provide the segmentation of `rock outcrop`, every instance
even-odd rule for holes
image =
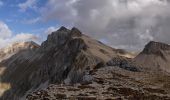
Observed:
[[[141,70],[141,66],[137,64],[130,59],[121,57],[117,57],[113,58],[105,64],[108,66],[116,66],[126,70],[137,72],[140,72]]]

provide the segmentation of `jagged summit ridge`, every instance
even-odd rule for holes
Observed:
[[[74,26],[71,30],[71,36],[75,37],[74,36],[80,37],[82,34],[82,32],[78,29],[75,27]]]
[[[63,45],[68,41],[72,39],[74,37],[80,37],[82,35],[81,31],[80,31],[76,28],[74,27],[70,30],[63,26],[58,30],[56,31],[51,33],[47,38],[47,40],[42,43],[42,48],[43,46],[44,50],[48,50],[52,48],[59,48]]]
[[[67,27],[62,26],[59,28],[60,29],[56,31],[68,31],[70,29],[65,28]]]

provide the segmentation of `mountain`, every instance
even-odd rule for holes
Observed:
[[[39,45],[32,41],[28,42],[21,42],[15,43],[5,48],[1,48],[0,51],[0,62],[2,62],[7,59],[8,59],[19,52],[25,51],[28,50],[33,50],[39,47]],[[0,83],[0,95],[2,95],[2,94],[5,90],[10,88],[10,84],[7,83],[7,84]],[[0,68],[0,75],[4,74],[3,73],[6,69],[6,67],[2,66]]]
[[[159,71],[156,66],[152,72],[148,72],[147,62],[144,66],[143,58],[139,56],[142,55],[155,55],[155,49],[159,49],[162,51],[166,48],[168,52],[168,46],[157,46],[159,47],[152,46],[152,41],[150,46],[146,46],[144,50],[138,56],[134,58],[127,51],[120,49],[115,49],[104,44],[82,33],[81,31],[74,27],[71,30],[64,27],[62,27],[56,31],[51,33],[47,38],[40,46],[36,45],[34,49],[28,48],[20,50],[10,57],[7,58],[0,63],[0,68],[5,70],[0,74],[1,82],[4,86],[6,91],[2,94],[1,99],[4,100],[53,100],[71,99],[86,100],[95,100],[99,99],[108,100],[117,99],[140,100],[153,100],[170,99],[170,78],[168,73],[164,74],[165,71]],[[162,59],[169,56],[164,55]],[[147,60],[153,60],[151,58]]]
[[[167,70],[163,69],[169,67],[169,65],[165,66],[163,62],[167,62],[168,64],[169,50],[169,45],[163,43],[151,41],[147,44],[142,52],[134,58],[132,58],[122,57],[121,55],[113,56],[112,56],[110,60],[103,63],[99,63],[95,69],[86,69],[85,73],[83,76],[83,80],[73,85],[63,83],[61,84],[50,84],[47,88],[39,89],[27,95],[26,98],[29,100],[37,100],[41,99],[54,100],[66,99],[71,100],[100,100],[98,99],[105,100],[170,100],[170,74]],[[154,65],[155,63],[160,65],[161,66],[156,66]],[[121,54],[123,54],[122,50],[120,48],[120,50]]]
[[[13,55],[22,50],[31,49],[38,48],[39,46],[39,45],[32,41],[28,42],[21,42],[15,43],[5,48],[1,48],[0,51],[0,61],[4,60],[5,59],[9,58]]]
[[[137,57],[133,58],[121,57],[123,56],[117,55],[119,56],[114,56],[108,61],[104,62],[104,64],[98,64],[98,67],[94,69],[86,69],[86,71],[83,77],[84,80],[73,85],[63,83],[61,84],[51,84],[46,88],[37,90],[32,93],[29,94],[25,97],[29,100],[36,99],[43,99],[56,100],[60,99],[77,100],[100,100],[98,99],[105,100],[169,100],[170,98],[170,73],[167,73],[166,70],[160,70],[160,68],[153,66],[149,66],[148,63],[150,61],[160,57],[164,60],[164,57],[168,57],[169,56],[165,54],[163,58],[161,52],[168,52],[169,48],[169,45],[162,43],[151,41],[146,45],[144,49]],[[147,62],[142,62],[146,59],[147,57]],[[121,48],[119,52],[123,52],[121,50]],[[142,58],[143,56],[145,57],[146,55],[146,58]],[[141,57],[140,59],[138,58]]]
[[[135,59],[136,62],[141,64],[142,66],[143,64],[143,67],[149,70],[149,69],[153,71],[159,71],[161,70],[166,72],[170,72],[170,45],[163,43],[151,41],[152,42],[150,42],[146,45],[144,49]]]
[[[59,83],[72,84],[76,83],[81,82],[83,81],[83,77],[86,70],[87,69],[91,70],[99,68],[105,66],[106,62],[107,62],[113,58],[117,57],[122,56],[122,52],[118,52],[118,49],[114,49],[108,46],[81,33],[77,28],[73,28],[70,30],[64,27],[61,27],[58,31],[54,32],[48,36],[47,40],[43,42],[41,46],[36,49],[27,50],[20,52],[17,53],[11,57],[0,63],[1,66],[5,67],[5,69],[2,75],[1,74],[1,79],[2,83],[6,83],[10,84],[10,89],[4,93],[3,97],[1,97],[6,99],[4,100],[10,100],[14,99],[16,100],[22,97],[30,91],[32,91],[39,88],[46,87],[50,84],[55,83],[55,84]]]

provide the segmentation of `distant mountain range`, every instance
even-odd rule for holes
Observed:
[[[170,98],[170,52],[170,46],[166,44],[152,41],[146,45],[143,51],[137,56],[124,50],[120,49],[115,49],[87,36],[75,27],[70,30],[62,26],[60,29],[52,33],[48,36],[47,40],[42,43],[41,46],[33,42],[17,43],[9,47],[0,50],[0,86],[1,100],[60,100],[64,99],[73,100],[96,100],[100,99],[105,100],[119,100],[123,99],[134,100],[169,100]]]

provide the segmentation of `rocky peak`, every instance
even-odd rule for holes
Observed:
[[[62,26],[59,28],[60,29],[56,31],[68,31],[68,29],[66,27]]]
[[[32,49],[30,50],[34,49],[39,48],[39,45],[32,41],[27,41],[29,42],[19,42],[12,44],[9,46],[5,48],[0,49],[0,61],[3,59],[7,58],[13,55],[18,52],[23,50],[27,50]]]
[[[43,49],[43,50],[47,51],[51,49],[51,48],[58,47],[58,48],[62,45],[70,38],[70,33],[69,35],[70,31],[70,30],[62,26],[60,29],[54,32],[52,32],[49,36],[48,34],[47,40],[43,42],[41,46]]]
[[[61,48],[61,46],[62,46],[67,42],[72,39],[74,38],[72,37],[80,37],[82,35],[81,31],[80,31],[76,28],[75,27],[70,30],[62,26],[59,30],[56,31],[51,33],[48,37],[46,41],[42,43],[42,48],[43,46],[44,50],[50,50],[52,48]]]
[[[32,41],[28,41],[30,42],[18,42],[11,45],[9,47],[3,48],[0,50],[1,51],[5,53],[9,53],[21,50],[28,49],[34,49],[39,47],[39,45]]]
[[[160,54],[160,52],[170,50],[170,45],[164,43],[158,42],[150,41],[145,47],[142,53],[149,54]]]
[[[152,55],[158,57],[159,56],[160,57],[165,61],[167,61],[167,56],[166,56],[168,51],[169,53],[170,51],[170,45],[163,43],[151,41],[152,42],[150,42],[146,45],[144,49],[136,58],[136,59],[139,58],[143,57],[143,55]]]
[[[26,42],[19,42],[14,44],[13,43],[11,47],[14,48],[18,48],[16,47],[21,48],[30,49],[28,48],[32,49],[37,48],[40,46],[38,44],[33,41],[28,41]]]
[[[74,27],[71,29],[71,36],[74,36],[72,37],[77,36],[78,37],[82,35],[81,31],[78,29]]]

